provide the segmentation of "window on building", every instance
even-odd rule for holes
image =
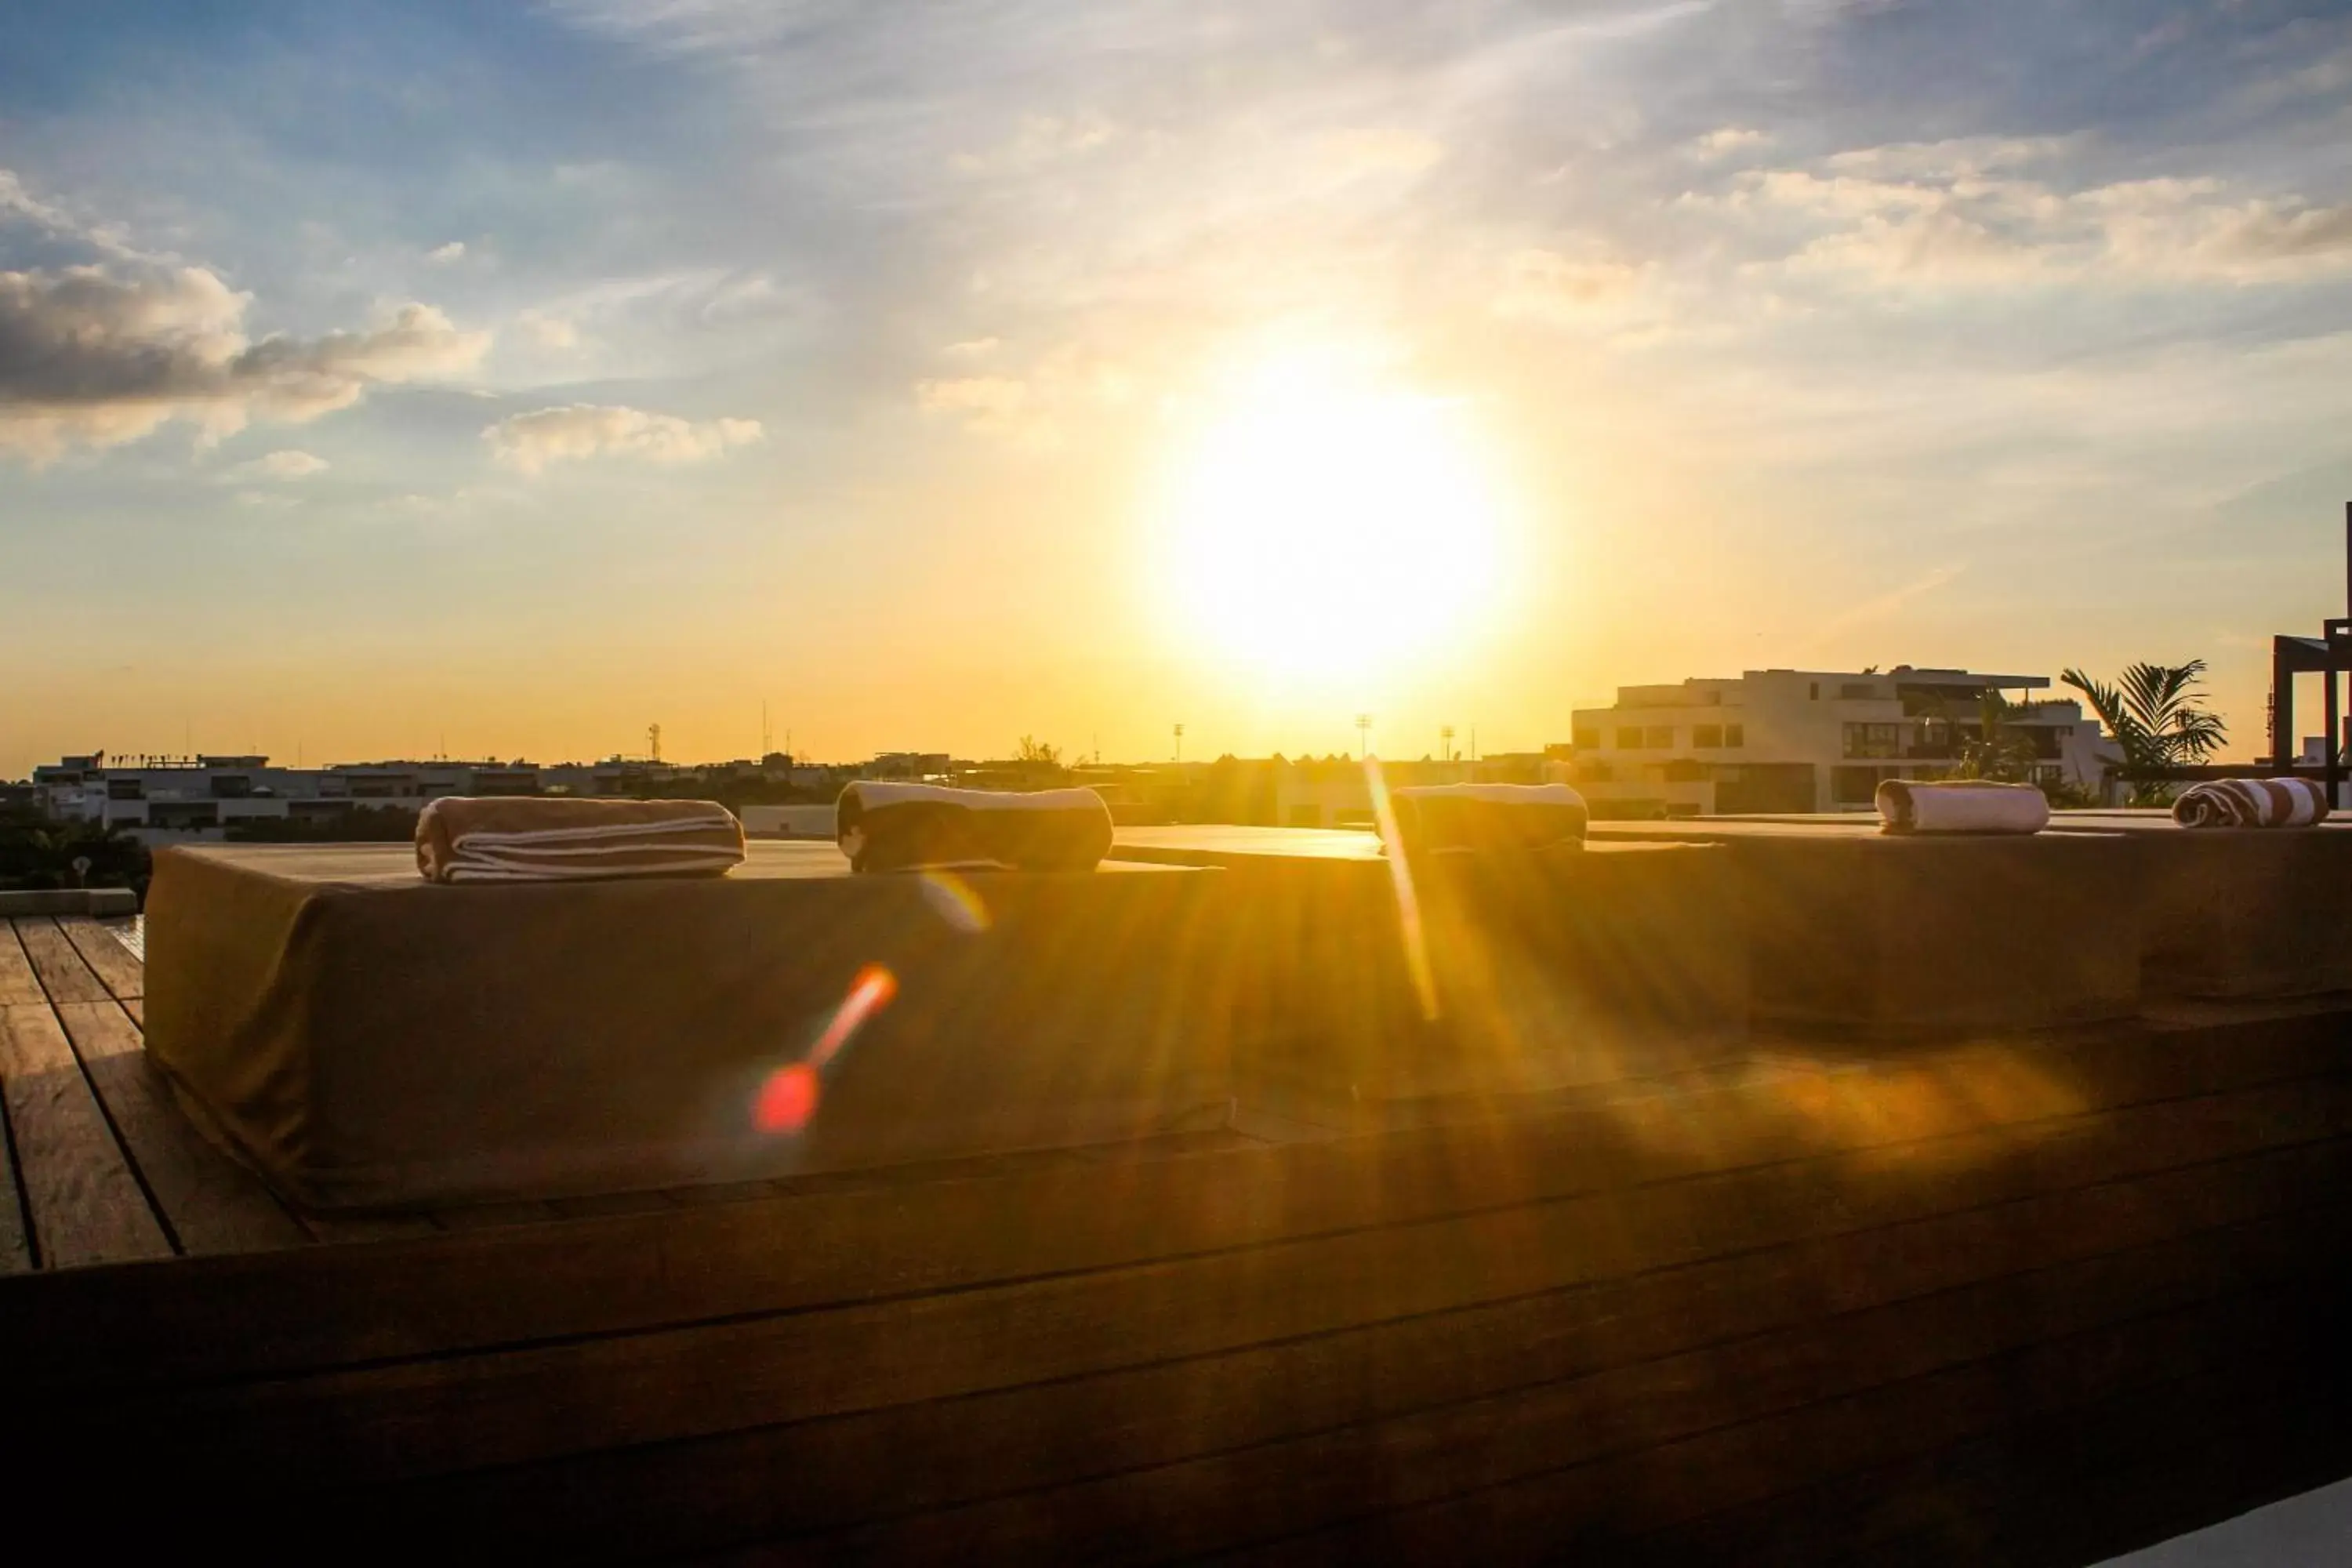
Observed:
[[[1624,727],[1617,730],[1615,742],[1618,749],[1640,749],[1643,744],[1643,731],[1637,727]]]
[[[144,798],[143,783],[139,777],[111,778],[107,780],[107,798],[113,800],[137,800]]]
[[[1842,700],[1870,700],[1877,695],[1875,688],[1868,682],[1845,683],[1841,686],[1840,696]]]
[[[1692,743],[1694,749],[1702,750],[1720,749],[1723,744],[1723,726],[1717,724],[1694,726]]]
[[[1873,804],[1882,770],[1868,766],[1837,766],[1831,770],[1832,796],[1834,803],[1846,805]]]
[[[1725,725],[1723,744],[1727,748],[1744,748],[1744,725],[1737,723]]]
[[[1900,755],[1900,727],[1893,723],[1863,723],[1848,722],[1843,725],[1843,755],[1848,758],[1894,758]]]
[[[1680,758],[1668,761],[1660,770],[1662,782],[1672,784],[1682,784],[1704,782],[1710,776],[1711,771],[1707,764],[1693,759]]]
[[[1644,743],[1648,748],[1660,749],[1671,748],[1674,744],[1675,731],[1673,725],[1662,726],[1650,726],[1646,728]]]
[[[1809,691],[1809,700],[1818,700],[1820,693],[1820,687],[1818,682],[1810,683]]]
[[[1574,731],[1572,743],[1577,752],[1600,750],[1602,745],[1602,731],[1597,728],[1579,728]]]

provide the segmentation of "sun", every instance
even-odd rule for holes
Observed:
[[[1258,675],[1276,678],[1370,677],[1450,652],[1490,615],[1498,593],[1505,506],[1464,404],[1298,366],[1267,368],[1218,400],[1215,415],[1188,442],[1163,498],[1156,590],[1173,609],[1181,635]]]

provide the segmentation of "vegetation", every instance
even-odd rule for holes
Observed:
[[[149,879],[151,857],[139,841],[94,823],[50,821],[29,808],[0,810],[0,889],[62,889],[79,886],[131,888],[142,896]],[[75,860],[87,860],[86,871],[76,872]]]
[[[2074,667],[2063,671],[2061,680],[2081,693],[2122,750],[2125,761],[2114,773],[2128,788],[2127,805],[2152,806],[2168,805],[2173,792],[2168,777],[2174,770],[2203,764],[2226,743],[2226,727],[2221,717],[2204,706],[2203,681],[2206,661],[2194,658],[2179,667],[2135,662],[2115,684],[2098,682]]]
[[[1055,767],[1060,766],[1059,747],[1040,742],[1024,733],[1019,739],[1014,757],[1015,762]]]

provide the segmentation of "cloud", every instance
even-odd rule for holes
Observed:
[[[282,480],[297,480],[309,478],[324,471],[330,467],[328,462],[309,452],[298,449],[281,449],[235,466],[227,471],[228,477],[239,479],[268,479]]]
[[[487,427],[481,432],[499,461],[526,474],[539,474],[551,463],[616,455],[660,464],[693,463],[717,458],[731,447],[761,442],[764,434],[758,421],[730,418],[694,424],[677,416],[624,406],[579,404],[547,408],[509,417]]]
[[[959,173],[1030,174],[1059,162],[1093,153],[1116,139],[1119,127],[1101,115],[1090,113],[1068,117],[1035,114],[1023,115],[1010,138],[983,151],[964,150],[952,155],[949,164]]]
[[[205,268],[138,265],[0,272],[0,450],[43,463],[74,445],[108,447],[140,438],[173,418],[192,420],[212,439],[233,433],[256,417],[299,423],[357,402],[369,386],[461,371],[479,361],[488,335],[459,331],[444,313],[425,304],[403,304],[366,331],[336,331],[309,340],[277,334],[251,341],[242,326],[250,300]]]
[[[1643,283],[1644,268],[1610,256],[1573,257],[1541,247],[1516,250],[1503,260],[1504,279],[1495,300],[1495,308],[1503,314],[1563,324],[1587,325],[1622,319],[1625,306]]]
[[[2284,281],[2352,268],[2352,206],[2313,205],[2294,197],[2253,195],[2211,176],[2163,176],[2069,188],[2017,171],[2056,156],[2068,144],[2051,139],[1981,138],[1857,149],[1831,156],[1813,167],[1748,171],[1721,195],[1685,194],[1675,205],[1684,210],[1743,216],[1773,237],[1786,235],[1785,219],[1805,220],[1813,226],[1758,268],[1853,280],[1883,289],[2019,286],[2086,280],[2151,286]]]
[[[1754,128],[1726,126],[1702,135],[1688,144],[1688,150],[1694,156],[1711,161],[1768,145],[1773,141],[1769,133]]]
[[[1418,132],[1390,128],[1360,128],[1328,132],[1319,139],[1317,150],[1327,172],[1341,179],[1378,175],[1416,175],[1433,166],[1446,155],[1444,142]]]
[[[463,259],[468,251],[464,241],[451,241],[428,251],[425,258],[428,262],[438,265],[451,264]]]
[[[984,358],[994,353],[1001,344],[996,337],[983,337],[948,344],[941,352],[952,358],[973,359]]]
[[[575,323],[566,317],[528,308],[517,318],[517,326],[525,339],[534,346],[545,350],[562,352],[574,350],[580,346],[581,335]]]
[[[1050,450],[1062,445],[1064,421],[1082,409],[1115,407],[1127,403],[1134,394],[1134,378],[1125,364],[1073,342],[1042,354],[1025,374],[938,378],[918,381],[914,389],[917,405],[924,413],[956,419],[966,430],[1034,450]]]

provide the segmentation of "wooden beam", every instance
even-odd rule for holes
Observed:
[[[414,1484],[392,1493],[387,1507],[447,1532],[489,1531],[555,1550],[692,1551],[772,1534],[817,1531],[1202,1458],[1645,1361],[1869,1314],[1898,1302],[1979,1288],[1989,1275],[2047,1274],[2043,1284],[2015,1283],[2017,1292],[2047,1299],[2053,1279],[2083,1284],[2137,1248],[2238,1247],[2222,1229],[2313,1223],[2273,1219],[2352,1173],[2352,1149],[2339,1142],[2065,1194],[1475,1308],[984,1394],[664,1444],[611,1449]]]
[[[1579,1199],[987,1289],[449,1358],[428,1358],[299,1380],[273,1380],[176,1395],[156,1428],[141,1430],[140,1405],[77,1395],[76,1408],[159,1455],[230,1440],[248,1461],[291,1483],[421,1475],[964,1395],[1331,1332],[1692,1264],[1736,1251],[1867,1231],[2000,1201],[2321,1139],[2332,1158],[2352,1129],[2352,1082],[2249,1094],[2230,1106],[2197,1101],[2120,1113],[2030,1148],[1990,1147],[1959,1167],[1853,1154]],[[2305,1185],[2333,1192],[2341,1158]],[[2180,1200],[2196,1215],[2202,1184],[2191,1182]]]
[[[2070,1151],[2079,1182],[2161,1168],[2162,1150],[2131,1141],[2145,1130],[2256,1111],[2168,1101],[2252,1085],[2289,1085],[2340,1067],[2343,1014],[2225,1007],[2201,1010],[2201,1025],[2038,1039],[2031,1050],[1941,1053],[1882,1069],[1772,1078],[1748,1089],[1540,1118],[1114,1167],[1073,1163],[994,1178],[902,1184],[285,1254],[188,1260],[166,1278],[125,1277],[97,1287],[40,1275],[0,1290],[0,1342],[41,1342],[47,1349],[22,1377],[46,1386],[271,1373],[873,1300],[1271,1244],[1805,1160],[1840,1150],[1853,1171],[1949,1171],[1941,1192],[1886,1183],[1885,1193],[1954,1206],[1964,1189],[1990,1203],[2019,1195],[2036,1181],[1998,1153],[2034,1144]],[[93,1326],[110,1313],[132,1313],[154,1331],[129,1343]]]
[[[47,1269],[172,1256],[172,1247],[105,1120],[56,1016],[46,1006],[0,1006],[0,1086],[41,1261]]]

